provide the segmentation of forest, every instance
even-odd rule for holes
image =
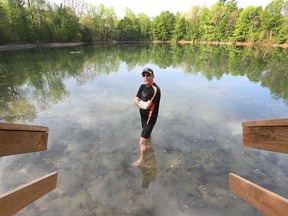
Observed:
[[[272,0],[265,8],[250,6],[243,8],[238,8],[236,0],[220,0],[210,7],[197,5],[193,6],[184,13],[178,12],[174,14],[168,11],[163,11],[158,15],[154,17],[148,17],[145,13],[135,14],[131,9],[126,8],[124,17],[119,19],[113,7],[106,7],[103,5],[94,5],[86,3],[84,0],[67,0],[59,4],[42,0],[0,0],[0,45],[15,44],[69,42],[133,41],[166,41],[215,42],[240,42],[262,44],[288,44],[288,0]]]

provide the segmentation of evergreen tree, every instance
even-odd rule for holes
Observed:
[[[213,40],[214,30],[213,24],[211,22],[211,11],[205,6],[206,7],[202,7],[199,16],[199,39],[203,41],[211,41]]]
[[[226,35],[225,28],[227,24],[228,19],[227,18],[225,15],[227,14],[227,8],[224,4],[223,2],[220,2],[213,5],[212,4],[211,11],[211,22],[213,26],[213,35],[211,39],[210,40],[216,41],[220,41],[226,38]]]
[[[241,11],[235,25],[235,31],[234,29],[233,39],[234,41],[247,42],[254,42],[258,40],[259,39],[261,22],[260,17],[262,9],[261,7],[248,6],[247,8]]]

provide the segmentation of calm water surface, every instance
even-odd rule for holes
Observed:
[[[0,121],[49,126],[48,150],[44,152],[4,157],[0,158],[0,192],[2,193],[54,171],[59,172],[57,188],[17,214],[33,216],[44,215],[98,215],[213,216],[231,215],[236,216],[257,216],[262,214],[228,190],[228,173],[233,172],[282,196],[288,198],[288,155],[243,148],[242,143],[242,122],[246,121],[279,118],[287,118],[288,80],[288,51],[275,49],[270,50],[246,49],[233,47],[149,45],[115,45],[111,46],[80,47],[69,49],[26,51],[7,53],[0,53]],[[155,73],[155,82],[160,86],[162,95],[158,120],[152,134],[151,147],[145,159],[145,166],[140,169],[130,165],[139,157],[138,139],[141,131],[140,117],[133,100],[142,81],[141,70],[147,66],[153,68]]]

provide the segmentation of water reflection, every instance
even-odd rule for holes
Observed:
[[[49,126],[49,140],[48,151],[39,153],[16,156],[12,159],[0,158],[0,191],[5,192],[14,187],[28,182],[52,171],[59,171],[59,178],[57,189],[17,214],[30,216],[47,215],[164,215],[216,215],[255,216],[261,214],[228,191],[228,172],[234,172],[284,197],[288,197],[287,180],[288,182],[287,155],[246,149],[241,146],[241,121],[284,117],[288,114],[287,99],[287,51],[276,49],[267,50],[219,46],[165,45],[124,45],[79,47],[80,53],[71,55],[70,49],[25,51],[0,54],[0,120]],[[141,169],[129,166],[139,154],[139,132],[141,128],[138,111],[131,102],[135,96],[135,92],[142,80],[140,72],[145,64],[155,69],[155,75],[163,93],[157,126],[153,132],[153,140],[151,151],[147,156],[147,165]]]
[[[144,161],[143,163],[139,168],[143,176],[142,183],[142,187],[143,189],[147,189],[149,186],[150,182],[154,181],[156,180],[157,172],[156,160],[155,156],[154,151],[151,144],[151,139],[148,139],[147,142],[147,151],[144,157]]]
[[[169,45],[165,44],[161,45],[114,45],[79,47],[76,54],[71,54],[71,49],[41,50],[0,53],[0,120],[5,121],[14,122],[18,121],[25,122],[29,122],[34,119],[38,110],[48,109],[53,104],[64,100],[70,95],[65,86],[64,81],[70,77],[74,77],[79,85],[83,85],[93,79],[102,74],[108,74],[122,70],[120,67],[122,61],[126,63],[128,71],[134,69],[138,64],[143,65],[152,62],[160,68],[164,69],[170,67],[183,68],[184,73],[197,75],[200,74],[209,80],[216,79],[221,79],[225,74],[229,74],[233,76],[246,76],[251,82],[260,82],[262,87],[268,87],[275,98],[282,99],[287,103],[288,97],[288,75],[287,71],[288,65],[288,55],[287,50],[279,49],[258,49],[217,46]]]

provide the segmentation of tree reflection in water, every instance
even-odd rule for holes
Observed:
[[[275,48],[246,48],[230,46],[192,45],[146,44],[141,45],[111,45],[91,46],[77,47],[79,53],[71,55],[71,50],[76,48],[49,50],[39,50],[15,52],[7,52],[1,53],[0,64],[0,120],[11,122],[29,122],[35,117],[38,110],[44,110],[53,104],[63,100],[69,96],[69,92],[67,91],[63,82],[68,79],[74,77],[77,81],[79,85],[83,85],[90,80],[96,79],[96,77],[102,74],[108,74],[119,71],[120,63],[126,63],[130,71],[139,64],[144,65],[151,61],[160,68],[177,67],[183,68],[184,73],[191,74],[201,74],[209,80],[216,79],[221,79],[225,74],[229,74],[233,76],[246,76],[251,82],[260,82],[263,87],[268,87],[275,98],[282,99],[287,103],[288,97],[288,75],[287,71],[288,65],[288,54],[287,50]],[[20,106],[14,106],[16,100],[22,100]],[[27,109],[31,111],[28,115]]]
[[[287,115],[287,107],[284,102],[288,99],[288,57],[287,50],[255,48],[241,48],[230,46],[152,44],[132,45],[123,45],[79,46],[79,53],[71,55],[71,49],[54,49],[0,53],[0,122],[35,123],[49,126],[49,140],[48,151],[44,153],[23,155],[2,170],[7,158],[0,158],[0,180],[2,191],[19,184],[29,182],[25,177],[37,178],[41,172],[50,172],[52,168],[59,172],[58,188],[38,203],[23,210],[27,215],[35,216],[43,214],[58,215],[172,215],[258,215],[254,209],[232,196],[228,189],[228,172],[235,171],[244,177],[251,176],[251,180],[287,198],[287,168],[284,156],[273,153],[254,152],[241,147],[241,121]],[[141,81],[140,68],[147,64],[156,69],[155,74],[163,89],[163,98],[156,129],[153,133],[153,143],[145,159],[145,166],[138,168],[128,166],[134,157],[138,153],[138,114],[130,99],[135,97],[134,91]]]

